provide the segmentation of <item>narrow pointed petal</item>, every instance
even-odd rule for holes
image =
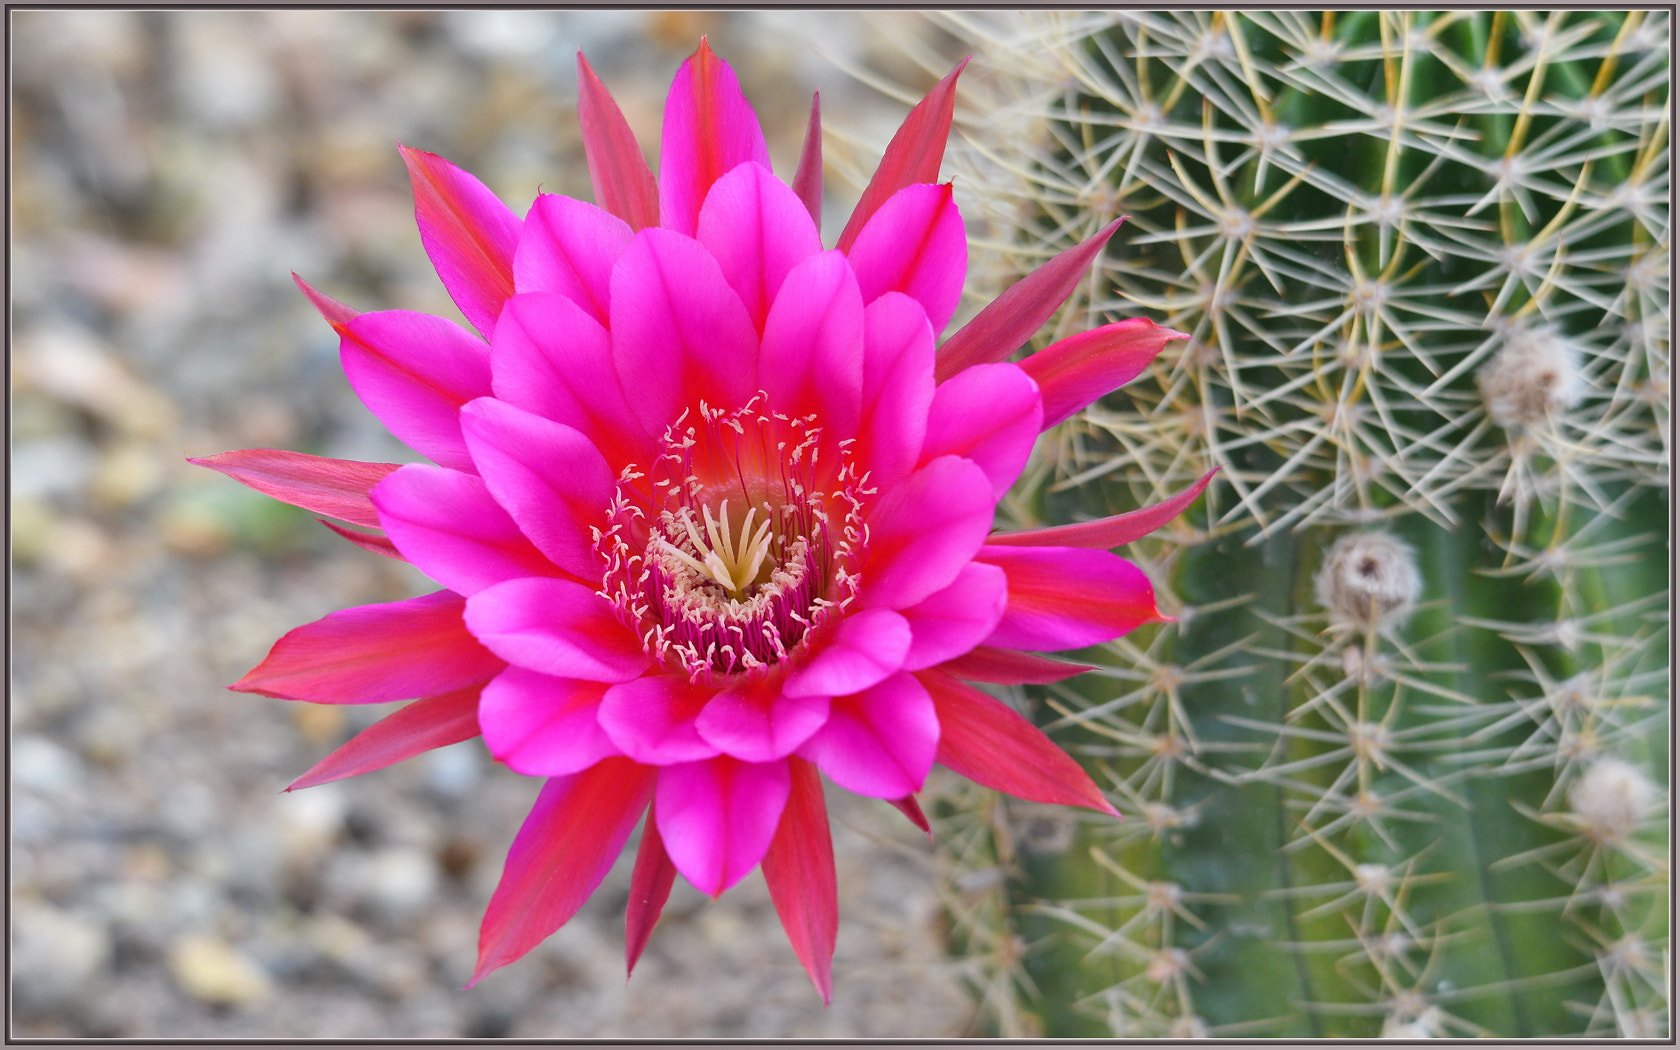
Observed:
[[[409,172],[415,197],[416,218],[424,248],[454,302],[471,324],[488,338],[504,303],[514,292],[513,261],[522,221],[475,177],[435,154],[398,146]]]
[[[860,692],[887,678],[902,668],[911,643],[911,629],[904,616],[888,609],[874,608],[854,613],[843,620],[832,637],[808,664],[788,677],[782,691],[789,696],[841,696]]]
[[[322,518],[316,518],[320,523],[346,540],[365,550],[400,561],[407,560],[396,548],[393,542],[383,534],[364,532],[348,528]]]
[[[982,550],[977,560],[1003,568],[1008,578],[1008,604],[999,625],[986,641],[990,646],[1049,651],[1079,648],[1112,640],[1141,624],[1163,619],[1155,605],[1151,582],[1136,565],[1106,551],[1066,547],[987,547]]]
[[[788,275],[770,312],[763,332],[761,381],[774,409],[792,415],[816,414],[822,421],[825,436],[837,442],[856,435],[861,412],[865,348],[865,311],[857,280],[844,256],[832,250],[805,258]]]
[[[884,491],[902,479],[915,467],[924,442],[928,413],[935,389],[932,373],[934,334],[920,303],[901,293],[888,293],[866,307],[862,404],[857,451],[875,483]]]
[[[1047,429],[1138,376],[1171,340],[1190,338],[1185,334],[1159,325],[1146,318],[1132,318],[1065,338],[1021,360],[1020,367],[1037,382],[1044,401],[1043,427]]]
[[[655,806],[661,837],[675,867],[700,891],[715,898],[759,865],[778,826],[790,789],[789,760],[754,765],[722,756],[706,761],[665,766],[660,771]]]
[[[467,740],[479,734],[478,705],[481,686],[471,687],[417,700],[388,715],[359,733],[292,782],[285,790],[290,791],[334,781],[380,769],[427,751]]]
[[[797,759],[790,760],[790,793],[780,823],[763,860],[763,872],[774,905],[795,952],[827,1005],[832,999],[832,961],[838,930],[837,886],[832,840],[819,773],[810,763]]]
[[[820,233],[823,191],[822,131],[821,126],[819,93],[814,93],[809,121],[799,161],[791,186],[810,214],[813,224]]]
[[[924,463],[944,454],[961,455],[979,465],[991,481],[994,499],[1000,499],[1019,477],[1041,429],[1042,409],[1037,385],[1017,365],[998,363],[970,367],[937,387],[932,403],[921,459]]]
[[[941,673],[931,670],[918,675],[932,698],[942,728],[936,761],[978,784],[1030,801],[1086,807],[1117,816],[1117,812],[1081,767],[1031,723],[997,699]]]
[[[581,772],[602,759],[620,753],[598,724],[597,715],[606,686],[596,683],[555,677],[511,666],[484,687],[478,715],[486,748],[494,758],[520,774],[549,777]]]
[[[752,160],[769,167],[768,151],[759,121],[743,93],[733,70],[713,53],[703,38],[697,50],[679,69],[667,99],[662,130],[659,185],[660,225],[693,237],[701,206],[713,184],[737,165]]]
[[[906,670],[918,670],[945,662],[971,650],[991,634],[1002,617],[1007,601],[1006,576],[995,566],[971,562],[961,570],[953,583],[904,611],[903,616],[910,628],[911,642],[901,664]]]
[[[360,312],[314,289],[297,274],[293,271],[292,276],[295,283],[327,321],[334,326],[346,323],[358,316]]]
[[[736,291],[758,331],[764,331],[765,320],[790,270],[803,261],[823,250],[819,236],[799,198],[764,165],[750,163],[739,165],[714,183],[699,212],[697,238],[716,259],[728,284]]]
[[[231,688],[279,698],[327,703],[373,703],[432,696],[484,682],[502,670],[503,663],[475,639],[463,624],[464,599],[458,594],[442,591],[412,599],[345,609],[295,629],[278,640],[264,661]]]
[[[458,425],[459,408],[469,400],[491,393],[491,368],[487,346],[453,323],[435,316],[403,310],[364,313],[335,328],[341,336],[340,357],[348,383],[371,412],[401,441],[440,465],[470,472],[473,467]]]
[[[862,795],[888,799],[900,798],[920,790],[935,757],[941,732],[940,721],[924,686],[909,672],[901,672],[858,694],[833,700],[827,723],[800,748],[799,755],[816,763],[827,776],[846,789]]]
[[[1190,506],[1220,469],[1216,466],[1190,487],[1164,501],[1137,510],[1092,521],[1012,533],[995,534],[987,539],[990,545],[1019,546],[1049,546],[1110,548],[1131,542],[1151,533],[1176,517]]]
[[[691,684],[684,675],[650,674],[610,687],[602,703],[600,717],[602,727],[622,753],[640,762],[657,765],[700,760],[718,755],[719,749],[703,738],[696,726],[696,718],[716,693],[716,688]]]
[[[888,146],[881,161],[841,234],[836,247],[847,252],[868,221],[899,190],[911,184],[936,182],[954,113],[956,81],[969,60],[965,58],[912,109]]]
[[[773,682],[753,682],[749,680],[740,682],[715,696],[702,710],[695,724],[703,738],[719,752],[749,762],[771,762],[786,758],[824,724],[831,706],[827,696],[789,696],[778,690]]]
[[[938,670],[961,679],[999,684],[1047,684],[1066,679],[1091,670],[1093,666],[1060,661],[1035,654],[984,646],[977,646],[970,651],[939,666]]]
[[[555,677],[610,683],[629,682],[648,668],[650,662],[636,636],[619,622],[606,600],[586,586],[567,580],[544,578],[511,579],[474,594],[467,601],[464,617],[468,628],[487,648],[512,664]]]
[[[940,346],[936,375],[940,382],[973,365],[1004,360],[1026,343],[1068,298],[1123,219],[1117,219],[1087,241],[1058,255],[1009,288]]]
[[[869,520],[870,537],[863,577],[863,603],[866,607],[907,608],[950,584],[981,547],[990,528],[995,508],[990,481],[977,465],[958,456],[943,456],[920,468],[881,496]]]
[[[494,970],[520,958],[571,918],[605,877],[650,800],[656,771],[621,758],[608,758],[585,772],[549,780],[512,843],[502,877],[488,906],[480,931],[478,962],[469,987]]]
[[[616,216],[585,202],[554,194],[539,194],[527,215],[513,265],[514,283],[518,293],[546,292],[564,295],[603,326],[608,322],[611,268],[632,237],[633,230]]]
[[[918,828],[928,835],[930,842],[934,839],[931,827],[926,817],[914,795],[907,795],[901,798],[886,800],[903,814]]]
[[[379,519],[367,493],[399,464],[373,463],[328,458],[281,450],[252,449],[232,451],[201,458],[189,458],[189,462],[216,470],[256,490],[288,504],[371,528],[379,527]]]
[[[875,213],[846,253],[856,272],[866,305],[887,292],[903,292],[921,303],[935,332],[942,331],[954,313],[960,299],[967,268],[967,238],[960,214],[954,203],[950,184],[915,184],[900,190]]]
[[[392,473],[374,489],[372,497],[387,533],[400,552],[425,574],[451,590],[469,596],[501,581],[536,576],[558,576],[562,572],[531,543],[508,514],[493,498],[485,482],[475,475],[424,464],[409,464]]]
[[[659,198],[654,176],[618,105],[580,52],[578,56],[578,110],[587,163],[596,199],[602,208],[626,222],[633,231],[659,224]]]
[[[630,894],[626,907],[626,955],[627,975],[632,972],[644,950],[674,884],[676,870],[663,846],[656,820],[650,807],[648,818],[643,822],[642,834],[631,878]]]

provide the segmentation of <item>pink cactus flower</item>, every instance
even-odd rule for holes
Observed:
[[[626,922],[629,965],[640,955],[677,874],[714,897],[760,865],[793,947],[826,1002],[838,923],[835,872],[821,779],[895,805],[926,830],[916,796],[935,761],[981,784],[1027,799],[1116,812],[1079,766],[1012,709],[969,683],[1047,683],[1088,669],[1038,654],[1096,645],[1160,617],[1146,575],[1108,549],[1147,533],[1185,508],[1207,480],[1163,504],[1100,521],[1006,535],[993,532],[995,504],[1019,474],[1038,434],[1139,373],[1176,333],[1141,318],[1108,325],[1008,363],[1069,293],[1119,222],[1020,281],[941,344],[966,279],[967,243],[950,185],[937,182],[960,65],[909,114],[833,249],[820,240],[821,156],[817,108],[791,185],[772,175],[761,129],[731,70],[703,42],[677,73],[665,109],[657,182],[614,101],[580,55],[580,117],[597,204],[542,193],[521,220],[472,176],[432,154],[404,147],[424,249],[476,335],[443,318],[402,310],[358,313],[298,282],[339,335],[346,378],[371,412],[429,463],[368,464],[272,450],[234,451],[196,461],[282,500],[352,525],[324,524],[368,550],[409,561],[442,588],[419,598],[343,610],[292,631],[233,689],[331,705],[412,700],[308,770],[292,788],[359,774],[477,734],[501,763],[546,782],[512,846],[483,923],[474,981],[528,952],[577,912],[642,822]]]

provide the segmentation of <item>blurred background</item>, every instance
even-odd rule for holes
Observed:
[[[340,375],[335,338],[293,286],[291,272],[361,310],[403,307],[459,318],[422,253],[397,142],[442,154],[476,174],[519,212],[538,190],[591,196],[575,118],[575,53],[585,50],[656,162],[658,119],[671,75],[703,33],[736,69],[767,130],[777,171],[792,173],[813,90],[822,90],[834,226],[912,100],[961,54],[926,20],[890,13],[151,11],[15,11],[12,29],[12,1035],[24,1037],[376,1037],[945,1036],[965,1033],[974,1013],[944,948],[937,865],[926,840],[886,805],[834,798],[842,914],[834,1006],[824,1009],[785,941],[758,874],[713,904],[680,883],[633,981],[623,979],[622,924],[629,855],[564,932],[467,993],[480,915],[538,783],[492,764],[476,739],[360,779],[284,794],[284,785],[385,710],[318,707],[225,692],[288,629],[342,607],[401,598],[431,589],[406,566],[349,547],[308,517],[184,460],[235,448],[274,447],[369,461],[413,459],[361,407]],[[869,84],[905,85],[896,99]]]

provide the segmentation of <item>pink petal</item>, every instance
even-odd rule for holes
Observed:
[[[454,744],[479,735],[478,704],[481,686],[471,687],[417,700],[388,715],[359,733],[288,785],[287,792],[381,769],[426,751]]]
[[[790,791],[789,761],[753,764],[722,756],[705,761],[666,766],[660,770],[654,810],[665,847],[676,868],[703,893],[716,897],[756,867],[764,855],[775,832]]]
[[[548,675],[609,683],[627,682],[639,676],[650,663],[637,638],[618,621],[606,600],[589,588],[568,580],[537,578],[511,579],[470,596],[464,616],[468,628],[484,645],[510,663]]]
[[[318,291],[309,285],[294,271],[292,277],[295,283],[321,314],[328,323],[335,326],[347,323],[360,314],[360,312]]]
[[[800,756],[817,763],[824,774],[846,789],[860,794],[887,799],[900,798],[920,790],[935,757],[941,731],[940,722],[926,690],[913,674],[901,672],[858,694],[833,700],[828,721],[799,751]]]
[[[487,347],[452,322],[426,314],[397,310],[361,314],[336,328],[341,337],[340,356],[348,383],[367,407],[397,438],[438,464],[458,470],[472,471],[471,460],[460,433],[458,418],[460,405],[491,392],[491,370]]]
[[[935,387],[932,372],[934,356],[934,334],[919,303],[900,293],[888,293],[866,307],[862,405],[858,452],[874,483],[884,491],[899,481],[915,467],[921,451]]]
[[[540,553],[491,495],[481,477],[427,464],[407,464],[391,474],[374,489],[372,497],[388,534],[402,554],[424,573],[453,591],[469,596],[495,583],[524,577],[558,575],[562,571]]]
[[[936,375],[941,381],[975,364],[1003,361],[1024,345],[1036,333],[1070,295],[1123,219],[1117,219],[1084,243],[1064,251],[1002,293],[940,347]]]
[[[825,436],[836,442],[856,435],[861,410],[865,344],[865,311],[855,275],[844,256],[832,250],[805,258],[787,277],[764,326],[760,373],[761,383],[775,409],[791,415],[817,414]]]
[[[538,195],[527,216],[513,263],[514,285],[518,293],[547,292],[566,296],[602,325],[608,322],[611,268],[633,235],[624,221],[586,202],[554,194]]]
[[[751,161],[770,166],[764,135],[732,69],[714,55],[703,38],[696,52],[679,68],[666,102],[661,142],[659,187],[661,226],[693,237],[701,207],[714,182],[743,162]]]
[[[989,544],[1015,546],[1066,546],[1110,548],[1131,542],[1154,531],[1182,513],[1199,495],[1220,468],[1215,467],[1189,488],[1162,502],[1133,511],[1092,521],[1012,533],[995,534],[988,539]]]
[[[1041,400],[1035,383],[1016,365],[1002,363],[972,366],[938,386],[933,399],[921,459],[923,463],[946,453],[964,456],[979,465],[991,481],[994,500],[1002,497],[1020,475],[1042,426]]]
[[[717,180],[707,194],[698,219],[696,236],[717,261],[727,282],[738,294],[757,330],[763,331],[765,319],[789,271],[801,261],[823,250],[816,228],[799,198],[763,165],[745,162]]]
[[[578,56],[579,119],[588,167],[596,198],[602,208],[628,223],[633,231],[659,224],[659,199],[654,177],[629,126],[617,104],[580,52]]]
[[[605,686],[599,683],[555,677],[511,666],[484,688],[478,716],[487,751],[517,773],[536,776],[558,776],[580,772],[602,759],[620,753],[598,723],[597,716]]]
[[[592,443],[577,430],[530,413],[493,398],[480,398],[468,404],[461,412],[462,429],[479,470],[491,494],[519,526],[522,533],[553,563],[582,578],[598,577],[601,568],[590,530],[605,527],[615,476]]]
[[[1021,360],[1020,367],[1037,382],[1044,401],[1044,428],[1055,425],[1140,374],[1157,355],[1168,341],[1190,337],[1144,318],[1131,318],[1063,339]]]
[[[837,886],[832,842],[819,773],[812,764],[796,759],[791,760],[791,789],[778,828],[763,859],[763,872],[773,902],[794,950],[827,1005],[832,999],[831,965],[838,931]]]
[[[932,698],[942,728],[936,761],[978,784],[1030,801],[1087,807],[1112,815],[1119,815],[1080,766],[1031,723],[997,699],[941,673],[928,670],[919,676]]]
[[[986,643],[991,646],[1037,650],[1073,649],[1109,641],[1143,623],[1163,619],[1155,606],[1151,582],[1134,564],[1106,551],[1064,547],[985,547],[977,560],[1001,567],[1008,577],[1008,605],[1001,621]]]
[[[716,693],[716,688],[690,684],[684,675],[652,674],[610,687],[599,711],[602,728],[624,754],[641,762],[658,765],[699,760],[717,755],[719,749],[704,740],[695,724],[695,718]]]
[[[904,617],[889,609],[875,608],[856,612],[842,620],[834,634],[805,666],[788,677],[783,686],[783,693],[790,696],[843,696],[858,692],[882,681],[902,668],[911,642],[911,630]]]
[[[615,365],[633,411],[650,432],[660,433],[684,411],[703,401],[712,406],[741,406],[757,388],[758,335],[744,306],[725,280],[717,261],[696,241],[664,229],[647,229],[637,234],[613,271],[611,325]]]
[[[943,329],[959,303],[967,265],[967,239],[960,214],[953,201],[950,184],[914,184],[897,191],[868,221],[847,253],[856,272],[865,304],[888,292],[902,292],[921,302],[935,334]]]
[[[368,527],[379,527],[379,519],[368,495],[370,489],[399,465],[325,458],[282,450],[254,449],[232,451],[188,461],[223,473],[260,492],[289,504]]]
[[[503,303],[514,293],[512,265],[521,225],[519,218],[476,178],[435,154],[398,146],[409,172],[415,197],[416,215],[422,243],[447,291],[470,323],[486,337],[492,332]]]
[[[902,612],[911,632],[911,642],[902,665],[906,670],[918,670],[945,662],[971,650],[991,634],[1003,614],[1007,597],[1005,574],[995,566],[971,563],[964,566],[953,583]]]
[[[1000,684],[1047,684],[1066,679],[1093,669],[1091,665],[1074,664],[1029,653],[983,646],[978,647],[939,666],[938,670],[958,678]]]
[[[822,133],[821,129],[819,95],[814,92],[810,117],[799,161],[791,186],[800,200],[805,205],[815,227],[820,231],[823,189]]]
[[[444,591],[396,602],[348,608],[292,630],[276,642],[266,659],[231,688],[280,698],[328,703],[383,702],[435,695],[483,683],[501,670],[504,664],[475,639],[463,624],[464,601],[459,594]]]
[[[696,725],[703,737],[720,752],[748,762],[767,762],[785,758],[819,729],[828,715],[829,704],[827,696],[787,697],[771,683],[740,679],[730,688],[718,693],[699,715]]]
[[[630,408],[614,366],[611,340],[606,330],[573,301],[554,293],[529,293],[516,296],[508,302],[498,326],[492,354],[493,386],[498,399],[581,431],[600,449],[616,472],[629,462],[647,463],[652,454],[653,443]]]
[[[943,456],[925,465],[882,494],[868,518],[869,533],[861,594],[865,606],[898,609],[909,607],[950,584],[981,547],[991,526],[995,506],[989,480],[978,466],[959,456]]]
[[[548,780],[512,844],[502,878],[489,903],[480,932],[478,963],[469,986],[494,970],[518,959],[571,918],[605,877],[647,805],[654,786],[654,771],[621,758],[608,758],[585,772]]]
[[[365,532],[348,528],[322,518],[316,518],[320,523],[343,538],[365,550],[400,561],[407,561],[388,537],[380,533]]]
[[[912,109],[888,146],[882,159],[840,236],[837,246],[841,251],[848,251],[866,223],[900,189],[915,183],[936,182],[953,117],[956,81],[969,60],[965,58]]]
[[[626,948],[627,974],[632,972],[645,947],[673,886],[676,870],[665,850],[658,831],[657,822],[650,809],[649,817],[643,824],[642,834],[632,875],[630,895],[626,907]]]

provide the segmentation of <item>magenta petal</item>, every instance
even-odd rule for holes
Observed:
[[[372,497],[382,524],[400,552],[424,573],[451,590],[469,596],[493,584],[522,577],[558,575],[561,571],[531,543],[504,509],[493,499],[485,482],[475,475],[424,464],[408,464],[393,472],[373,490]]]
[[[836,442],[856,435],[861,408],[864,362],[865,312],[856,277],[844,256],[833,250],[805,258],[789,273],[770,311],[763,333],[760,376],[773,408],[793,416],[817,414],[825,435]]]
[[[676,870],[663,846],[652,810],[643,824],[641,839],[632,873],[630,895],[626,905],[626,954],[627,974],[632,972],[645,947],[673,886]]]
[[[800,756],[815,762],[828,777],[851,792],[886,799],[898,799],[920,790],[934,759],[940,736],[940,722],[928,693],[914,675],[901,672],[858,694],[833,700],[827,723],[799,751]]]
[[[899,190],[914,183],[932,183],[936,181],[953,118],[957,79],[969,60],[965,58],[912,109],[892,139],[837,243],[839,250],[847,252],[867,221]]]
[[[552,676],[610,683],[628,682],[646,670],[650,662],[636,636],[619,622],[607,600],[589,588],[566,579],[529,578],[509,580],[468,597],[465,614],[466,627],[488,648],[512,664]]]
[[[990,646],[1048,651],[1078,648],[1112,640],[1143,623],[1163,619],[1155,606],[1151,582],[1136,565],[1107,551],[1061,547],[985,547],[976,560],[1001,567],[1008,577],[1008,603],[1003,617],[986,643]]]
[[[869,536],[863,578],[864,606],[900,609],[911,606],[950,584],[981,547],[991,527],[995,505],[990,481],[977,465],[959,456],[943,456],[920,468],[880,497],[868,520]]]
[[[280,698],[329,703],[384,702],[430,696],[481,683],[498,673],[504,665],[469,633],[463,622],[464,602],[459,594],[442,591],[416,598],[341,610],[290,631],[275,643],[266,659],[231,688]]]
[[[354,736],[291,783],[285,790],[291,791],[378,770],[426,751],[450,745],[479,735],[478,704],[481,687],[475,686],[417,700],[388,715]]]
[[[799,161],[791,186],[808,211],[814,226],[820,233],[823,189],[822,131],[821,127],[819,94],[814,93],[809,121]]]
[[[819,235],[805,208],[794,192],[760,164],[745,162],[718,179],[708,193],[699,214],[696,237],[714,256],[730,286],[736,291],[758,330],[763,331],[765,319],[789,271],[802,260],[823,250]]]
[[[831,963],[838,931],[837,886],[832,841],[820,777],[811,763],[796,759],[790,762],[791,784],[788,800],[775,835],[763,859],[763,872],[770,894],[790,942],[826,1004],[832,999]]]
[[[587,163],[596,198],[603,209],[623,220],[634,230],[657,225],[659,220],[658,192],[653,174],[621,110],[580,52],[578,56],[579,119]]]
[[[358,316],[361,312],[326,295],[313,288],[293,271],[291,276],[297,286],[306,296],[328,323],[335,326],[346,323]]]
[[[618,752],[596,719],[605,687],[599,683],[554,677],[511,666],[484,688],[478,716],[488,752],[516,772],[536,776],[557,776],[579,772]]]
[[[607,692],[600,711],[600,721],[603,729],[623,753],[640,762],[659,765],[698,760],[715,756],[720,750],[703,739],[695,724],[696,717],[716,693],[716,688],[690,684],[686,676],[653,674],[612,686]]]
[[[1091,665],[1076,664],[1018,651],[984,646],[977,647],[939,666],[938,670],[958,678],[1000,684],[1048,684],[1069,678],[1093,669]]]
[[[289,504],[370,528],[379,526],[379,519],[367,493],[399,464],[340,460],[281,450],[253,449],[232,451],[201,458],[190,458],[189,462],[216,470],[254,489]]]
[[[862,405],[858,451],[874,483],[883,490],[897,483],[915,467],[923,445],[928,415],[935,389],[932,373],[934,354],[934,334],[920,303],[901,293],[888,293],[866,307]]]
[[[713,54],[704,38],[696,51],[679,69],[667,99],[662,130],[659,183],[661,226],[693,237],[700,211],[712,184],[743,162],[754,161],[768,168],[769,158],[762,129],[731,68]]]
[[[1006,578],[1002,570],[990,565],[971,563],[963,567],[954,583],[902,612],[911,630],[911,643],[903,661],[904,669],[917,670],[943,663],[973,649],[991,634],[1003,614],[1007,597]]]
[[[1035,382],[1013,364],[988,364],[968,368],[937,387],[929,414],[928,427],[921,458],[924,462],[945,454],[961,455],[978,464],[991,480],[994,499],[1001,498],[1018,477],[1041,430],[1042,407]]]
[[[615,364],[632,409],[650,432],[660,433],[685,410],[703,401],[712,406],[739,406],[758,388],[758,334],[738,295],[728,285],[716,260],[699,242],[664,229],[648,229],[637,234],[613,271],[612,283],[611,326]]]
[[[967,239],[960,214],[953,201],[950,185],[913,184],[896,192],[868,222],[847,254],[856,272],[865,303],[870,303],[887,292],[899,291],[921,302],[934,332],[940,332],[953,315],[961,295],[967,264]]]
[[[486,337],[492,332],[503,303],[513,294],[512,263],[521,228],[520,219],[476,178],[435,154],[398,146],[409,171],[415,197],[416,217],[423,245],[446,289],[469,322]]]
[[[1092,521],[1012,533],[995,534],[988,540],[990,544],[1010,546],[1065,546],[1110,548],[1131,542],[1146,535],[1175,518],[1193,502],[1218,471],[1217,466],[1188,488],[1168,499],[1144,508]]]
[[[599,575],[600,564],[593,546],[592,531],[601,527],[614,489],[614,474],[591,442],[575,429],[537,416],[494,398],[480,398],[462,408],[462,430],[487,488],[537,548],[557,565],[584,579]]]
[[[698,889],[714,898],[754,869],[763,857],[777,827],[790,791],[789,761],[749,764],[724,756],[708,760],[664,767],[660,771],[654,809],[663,842],[676,868]]]
[[[695,724],[704,738],[721,753],[750,762],[768,762],[786,757],[821,727],[830,709],[827,696],[791,697],[779,692],[773,683],[740,680],[708,702]]]
[[[783,686],[783,693],[790,696],[840,696],[856,693],[881,681],[901,669],[911,642],[911,629],[904,617],[889,609],[875,608],[856,612],[842,620],[834,635],[805,666],[788,677]]]
[[[609,758],[581,773],[549,780],[513,841],[501,879],[489,903],[480,931],[478,962],[470,984],[525,954],[572,917],[608,873],[647,805],[654,784],[654,771],[621,758]]]
[[[438,464],[460,470],[472,471],[471,460],[460,433],[458,414],[461,404],[492,392],[488,347],[458,326],[442,318],[411,311],[395,310],[360,314],[346,324],[334,326],[341,336],[340,357],[348,383],[371,412],[400,440]]]
[[[529,293],[515,296],[506,306],[496,334],[492,354],[493,385],[498,399],[579,430],[601,450],[616,471],[631,462],[647,463],[653,443],[630,408],[614,365],[611,339],[606,330],[573,301],[555,293]]]
[[[611,269],[633,234],[626,222],[591,204],[555,194],[540,194],[528,212],[513,263],[514,286],[518,293],[549,292],[566,296],[602,325],[608,322]]]
[[[1158,325],[1145,318],[1131,318],[1063,339],[1021,360],[1020,367],[1038,383],[1044,402],[1044,428],[1055,425],[1140,374],[1170,340],[1190,338],[1186,334]]]

